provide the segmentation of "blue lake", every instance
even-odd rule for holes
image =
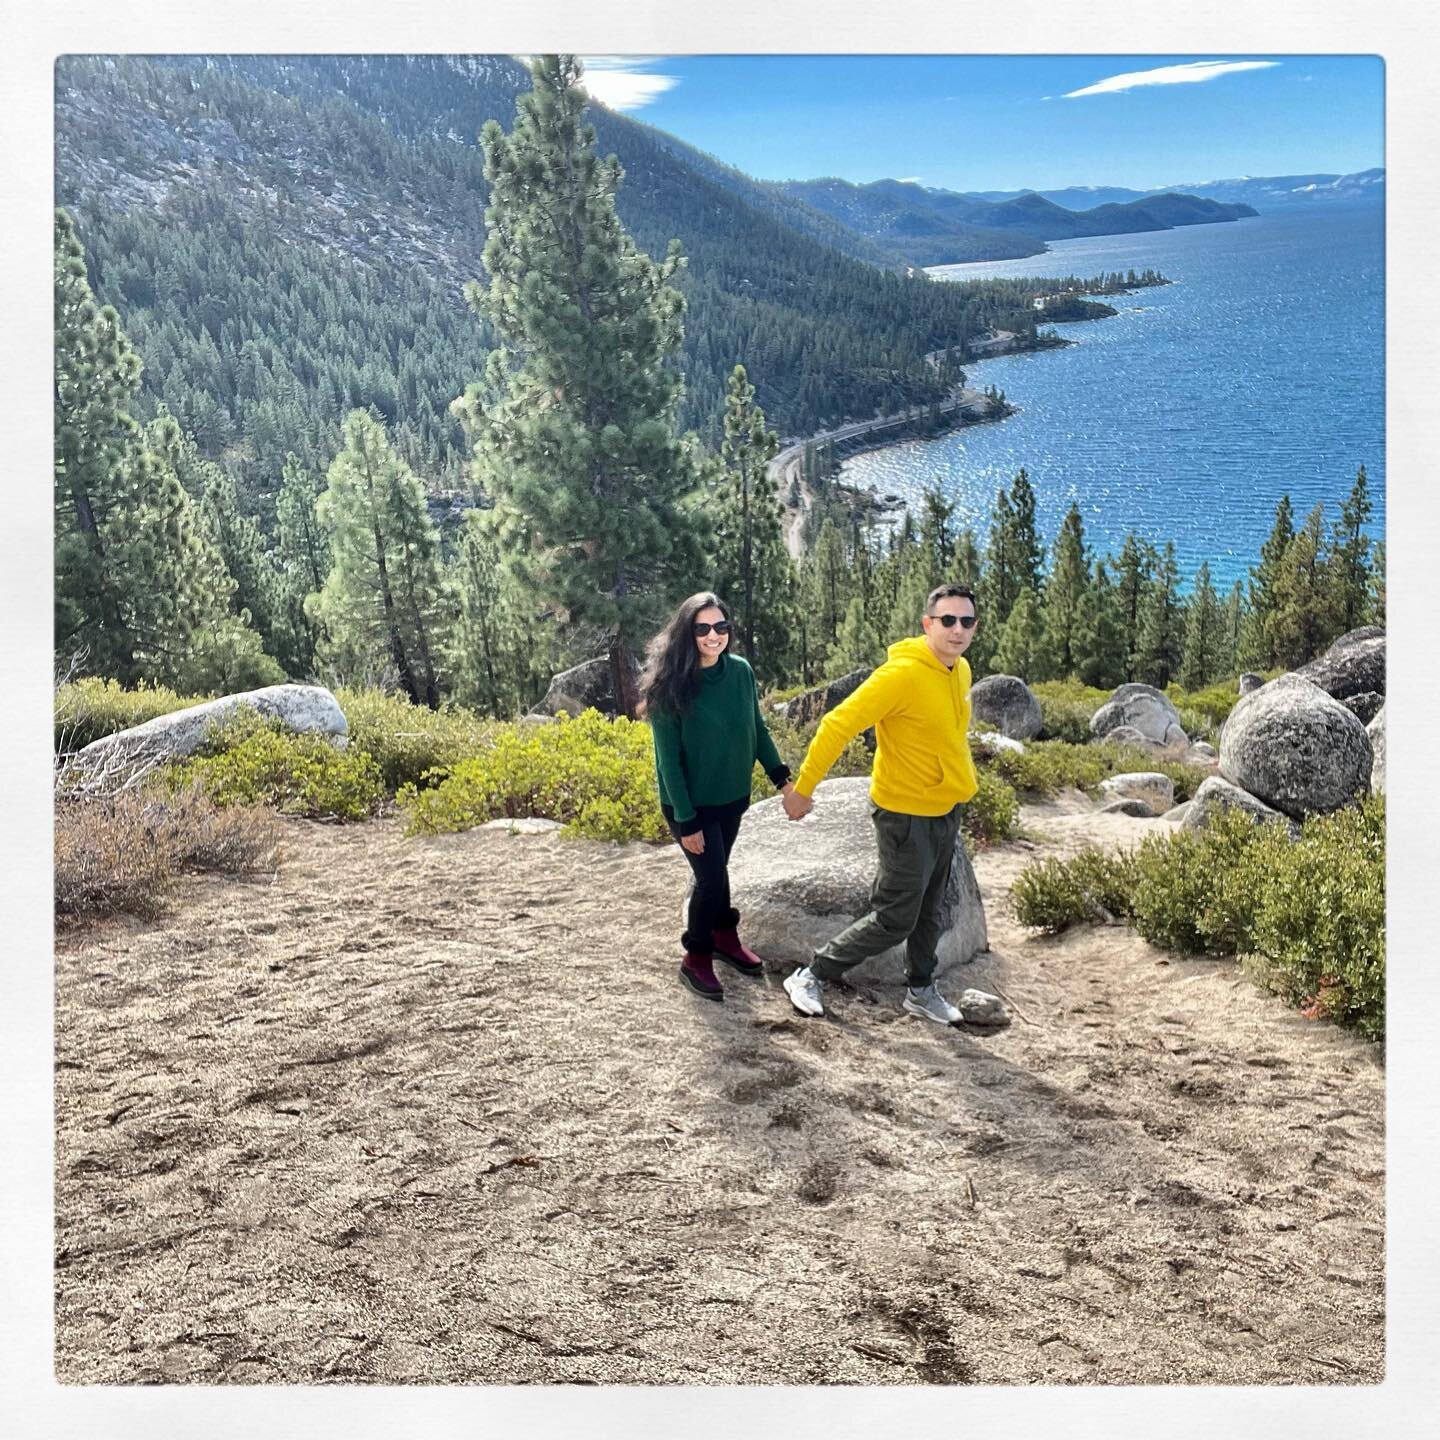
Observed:
[[[1286,214],[1154,233],[1056,242],[1044,257],[936,268],[936,278],[1093,275],[1103,271],[1154,268],[1177,283],[1111,298],[1117,317],[1053,327],[1076,344],[1068,348],[989,360],[966,367],[973,385],[997,385],[1021,412],[1007,420],[857,456],[843,464],[846,482],[912,497],[935,483],[957,503],[957,519],[984,543],[995,494],[1023,465],[1036,488],[1041,536],[1049,543],[1072,499],[1080,504],[1090,545],[1100,554],[1117,551],[1129,529],[1159,544],[1173,538],[1185,581],[1207,559],[1218,590],[1244,576],[1272,525],[1276,503],[1288,491],[1299,523],[1319,501],[1332,521],[1364,463],[1373,500],[1372,534],[1384,536],[1384,220],[1378,207]]]

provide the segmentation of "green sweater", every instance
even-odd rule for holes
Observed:
[[[651,717],[660,801],[671,808],[683,834],[701,830],[696,807],[727,805],[750,795],[753,767],[757,758],[777,788],[787,783],[790,772],[782,761],[760,711],[755,680],[749,664],[741,657],[723,654],[714,666],[701,669],[699,692],[694,704],[682,715],[657,710]]]

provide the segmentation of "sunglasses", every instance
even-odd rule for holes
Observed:
[[[933,615],[929,618],[937,620],[947,629],[951,628],[958,623],[964,630],[970,630],[975,627],[978,617],[974,615],[960,616],[948,614]]]
[[[728,635],[732,629],[732,623],[728,620],[722,620],[718,622],[694,622],[692,627],[695,637],[702,638],[708,635],[713,630],[718,635]]]

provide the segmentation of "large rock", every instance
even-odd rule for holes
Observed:
[[[1144,803],[1150,815],[1161,815],[1174,805],[1174,781],[1167,775],[1156,772],[1135,772],[1115,775],[1100,783],[1099,792],[1107,799],[1129,799]]]
[[[778,797],[759,802],[748,811],[729,865],[732,899],[742,916],[741,934],[747,943],[774,965],[809,964],[815,949],[866,912],[877,865],[875,832],[870,818],[869,779],[858,777],[827,780],[815,789],[815,810],[802,822],[789,821]],[[968,962],[988,949],[988,931],[979,889],[962,840],[958,840],[944,903],[948,925],[938,948],[940,971]],[[855,978],[903,983],[903,947],[896,947],[857,966]]]
[[[75,763],[87,767],[118,762],[133,764],[156,759],[162,763],[186,758],[201,746],[214,726],[220,726],[244,709],[279,721],[292,731],[325,735],[342,747],[348,736],[348,723],[331,691],[321,686],[283,684],[235,694],[162,715],[140,725],[94,741],[79,752]]]
[[[1259,690],[1239,700],[1227,720],[1220,736],[1220,775],[1272,807],[1297,819],[1311,813],[1333,811],[1369,786],[1373,760],[1371,745],[1364,727],[1350,711],[1315,684],[1294,672],[1278,677]]]
[[[995,673],[972,685],[970,695],[973,718],[991,724],[1003,735],[1021,741],[1033,738],[1040,733],[1043,721],[1040,703],[1021,678]]]
[[[825,684],[803,692],[784,705],[783,714],[788,721],[799,727],[815,722],[850,696],[873,671],[868,668],[860,668]]]
[[[1019,754],[1025,753],[1024,743],[995,731],[972,731],[968,737],[972,752],[983,752],[992,755],[1004,752]]]
[[[1376,627],[1364,627],[1337,640],[1327,652],[1291,673],[1311,681],[1337,701],[1368,692],[1384,695],[1386,687],[1386,642],[1384,632],[1370,633]]]
[[[544,697],[536,708],[537,714],[550,716],[563,711],[574,718],[590,707],[610,716],[620,714],[622,707],[615,693],[612,665],[609,657],[601,657],[580,664],[554,676]],[[638,669],[632,660],[630,664],[632,679],[638,679]]]
[[[1386,740],[1385,736],[1386,726],[1385,707],[1382,703],[1380,710],[1367,726],[1367,733],[1372,747],[1373,761],[1370,784],[1371,794],[1385,793]]]
[[[1177,710],[1169,698],[1156,688],[1138,683],[1128,683],[1116,688],[1108,702],[1100,707],[1091,718],[1090,730],[1093,737],[1107,738],[1114,729],[1124,726],[1136,729],[1148,740],[1161,745],[1173,745],[1184,735]]]
[[[1366,727],[1373,720],[1385,703],[1385,695],[1371,691],[1366,691],[1344,697],[1341,701]]]
[[[1182,811],[1178,816],[1172,811],[1166,818],[1177,819],[1183,828],[1204,830],[1213,816],[1223,810],[1236,809],[1248,814],[1255,823],[1276,822],[1285,824],[1293,835],[1298,830],[1293,821],[1239,787],[1218,776],[1211,776],[1202,782],[1191,799],[1185,806],[1175,808]]]

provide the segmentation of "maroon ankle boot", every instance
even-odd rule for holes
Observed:
[[[678,972],[683,983],[695,993],[705,998],[717,1001],[723,1000],[723,989],[714,972],[711,956],[687,951]]]
[[[714,930],[713,935],[715,957],[745,975],[758,976],[763,973],[763,963],[760,957],[750,950],[741,942],[736,928]]]

